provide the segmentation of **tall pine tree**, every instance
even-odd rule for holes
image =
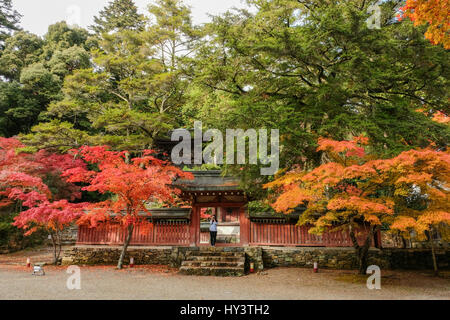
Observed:
[[[95,24],[90,28],[97,34],[107,33],[124,30],[142,31],[145,26],[145,18],[143,15],[138,13],[138,10],[135,4],[132,0],[116,0],[109,2],[107,7],[100,11],[99,16],[94,17]]]

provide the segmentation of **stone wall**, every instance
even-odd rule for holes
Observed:
[[[403,240],[400,236],[388,231],[381,231],[381,238],[382,248],[407,248],[428,249],[432,248],[429,241],[419,241],[417,238],[416,240],[412,234],[411,238]],[[433,242],[435,248],[446,249],[450,249],[450,245],[449,242],[443,240],[439,234],[435,234]]]
[[[264,267],[313,267],[314,262],[318,262],[319,268],[342,269],[356,269],[358,266],[354,248],[283,248],[263,247],[263,255]],[[424,269],[433,269],[431,251],[427,249],[371,249],[369,253],[369,265],[376,265],[383,269],[413,269],[417,270]],[[450,269],[450,250],[438,250],[436,253],[439,269]]]
[[[127,251],[124,261],[125,265],[129,263],[132,256],[136,265],[168,265],[172,267],[180,267],[182,262],[184,261],[188,252],[201,250],[199,248],[185,247],[136,247],[130,246]],[[63,265],[113,265],[117,264],[121,251],[122,247],[98,246],[75,246],[75,247],[65,250],[63,254]],[[264,270],[262,248],[258,247],[226,247],[222,250],[230,252],[244,252],[246,256],[246,270],[249,270],[249,265],[253,262],[257,271]]]
[[[410,269],[414,270],[421,269],[433,269],[433,264],[431,250],[429,249],[386,249],[382,251],[384,256],[386,256],[390,264],[389,267],[391,269]],[[447,247],[447,249],[436,249],[436,258],[439,270],[450,270],[450,251]]]
[[[246,259],[246,270],[247,272],[250,268],[250,263],[254,263],[255,272],[256,271],[262,271],[264,268],[263,255],[263,251],[261,247],[245,247]]]
[[[314,262],[318,262],[319,268],[344,269],[355,269],[358,265],[355,256],[355,250],[351,248],[285,248],[263,247],[263,259],[265,267],[302,267],[313,268]],[[369,264],[375,264],[383,268],[387,268],[389,265],[389,261],[381,254],[380,250],[375,250],[371,249],[369,259]]]
[[[77,246],[64,251],[62,265],[114,265],[118,262],[122,248],[120,247],[98,246]],[[161,265],[178,266],[178,262],[184,258],[180,256],[180,251],[185,248],[167,247],[129,247],[126,255],[124,259],[124,264],[129,264],[130,257],[133,257],[136,265]]]
[[[248,270],[250,263],[254,262],[256,271],[260,271],[265,268],[278,267],[299,267],[312,268],[315,261],[319,263],[319,268],[342,269],[357,269],[357,264],[354,248],[315,248],[261,247],[224,247],[223,251],[240,252],[245,252],[246,258],[246,270]],[[369,265],[377,265],[382,269],[432,269],[433,266],[430,249],[371,249],[369,255]],[[129,247],[125,259],[125,264],[129,264],[129,258],[133,257],[136,265],[168,265],[172,267],[180,267],[189,251],[195,251],[201,249],[188,247]],[[63,265],[115,265],[119,258],[122,247],[94,246],[77,246],[65,251],[63,255]],[[443,270],[450,269],[450,250],[437,250],[438,267]]]

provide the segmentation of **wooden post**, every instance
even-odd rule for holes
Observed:
[[[192,247],[196,247],[198,243],[200,230],[200,208],[196,206],[193,206],[192,217],[191,215],[190,234],[190,246]]]
[[[248,217],[246,216],[245,207],[241,207],[240,210],[240,242],[242,246],[248,246],[249,244],[250,226],[250,222]]]

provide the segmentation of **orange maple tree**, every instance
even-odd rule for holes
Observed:
[[[444,112],[437,111],[433,116],[433,121],[440,123],[446,124],[450,124],[450,117],[443,113]]]
[[[120,224],[126,231],[124,245],[118,263],[118,269],[122,269],[124,258],[136,225],[149,225],[148,216],[152,215],[147,208],[148,202],[161,202],[172,203],[178,200],[176,196],[180,194],[180,190],[172,186],[173,180],[177,178],[188,179],[193,179],[192,174],[187,173],[165,161],[155,158],[151,150],[142,151],[142,156],[129,160],[129,152],[121,152],[109,151],[107,146],[97,147],[86,147],[71,151],[95,169],[90,170],[84,167],[75,168],[65,171],[63,176],[67,177],[67,181],[74,183],[84,183],[88,185],[82,190],[107,194],[114,194],[114,199],[92,204],[87,209],[87,213],[80,217],[78,223],[95,227],[106,224]]]
[[[415,26],[426,24],[428,24],[428,28],[424,36],[434,44],[442,44],[445,49],[450,49],[450,5],[449,0],[407,0],[405,6],[401,8],[402,13],[399,18],[408,17],[413,21]]]
[[[299,225],[311,225],[310,233],[321,234],[328,230],[348,229],[357,255],[360,273],[365,274],[367,267],[368,253],[373,236],[382,225],[389,226],[393,230],[400,232],[406,237],[410,236],[410,231],[414,230],[421,239],[427,232],[439,227],[445,236],[450,220],[449,199],[450,153],[431,149],[407,151],[392,159],[375,159],[367,153],[368,138],[358,137],[351,141],[337,141],[321,138],[317,151],[325,154],[326,163],[309,172],[298,170],[286,174],[265,186],[276,191],[276,200],[273,204],[274,209],[279,212],[289,213],[295,208],[301,205],[308,207],[299,220]],[[354,230],[362,224],[369,225],[369,232],[363,244],[359,244]],[[433,260],[437,269],[433,250]]]
[[[423,108],[418,108],[420,109],[416,109],[416,112],[422,113],[428,117],[433,121],[437,122],[438,123],[450,125],[450,117],[445,113],[441,111],[437,110],[432,110],[430,113],[430,111]]]

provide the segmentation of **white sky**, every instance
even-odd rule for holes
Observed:
[[[14,8],[23,16],[21,23],[22,28],[33,33],[40,35],[45,34],[49,25],[64,20],[69,22],[69,24],[78,24],[85,28],[92,24],[94,16],[108,4],[109,0],[12,0]],[[201,24],[209,21],[207,13],[215,15],[222,13],[233,7],[245,7],[243,0],[184,0],[185,4],[191,6],[194,24]],[[151,0],[134,0],[142,13],[147,13],[146,6],[153,1]]]

